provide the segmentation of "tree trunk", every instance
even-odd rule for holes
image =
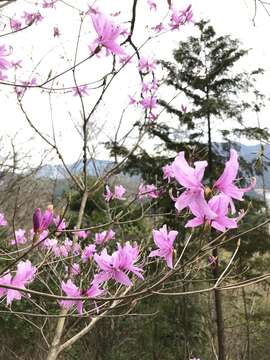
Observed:
[[[225,342],[224,325],[222,305],[222,295],[219,290],[215,289],[214,292],[215,309],[216,317],[217,332],[218,346],[218,360],[225,360],[226,356],[225,355]],[[210,177],[210,184],[211,182],[211,177],[213,173],[213,155],[212,144],[211,131],[211,127],[210,112],[207,116],[208,136],[208,166]],[[212,273],[214,279],[218,279],[219,273],[218,248],[214,248],[212,252],[213,259],[216,259],[216,263],[213,267]],[[207,101],[209,97],[207,90]],[[210,239],[211,241],[211,236]]]

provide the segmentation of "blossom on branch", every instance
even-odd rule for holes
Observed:
[[[234,184],[239,168],[238,156],[237,152],[233,149],[231,149],[230,154],[230,159],[226,163],[225,168],[222,174],[214,184],[214,188],[218,189],[218,190],[229,198],[232,211],[235,212],[235,207],[232,200],[233,198],[242,202],[244,194],[254,188],[256,184],[256,179],[254,178],[250,185],[245,188],[239,188]]]
[[[132,272],[138,277],[143,280],[144,279],[141,273],[144,271],[140,268],[134,265],[138,258],[139,250],[137,246],[132,246],[127,242],[123,247],[118,243],[118,250],[111,255],[107,254],[107,249],[103,249],[100,255],[96,254],[94,256],[95,261],[99,267],[101,271],[95,275],[92,284],[98,285],[111,279],[112,279],[121,284],[127,286],[131,286],[132,283],[127,274],[127,272]]]
[[[5,218],[4,214],[0,213],[0,227],[3,227],[7,226],[7,222]]]
[[[0,278],[0,297],[5,296],[6,294],[7,305],[11,304],[13,300],[21,300],[23,294],[18,290],[11,289],[5,288],[1,288],[1,284],[5,285],[9,285],[23,289],[25,289],[25,286],[32,282],[37,271],[36,267],[33,267],[30,261],[26,259],[25,263],[24,261],[19,262],[17,266],[17,271],[13,279],[10,273],[9,273]]]
[[[173,230],[168,232],[166,223],[163,227],[158,230],[153,230],[153,238],[156,245],[156,246],[160,249],[152,251],[149,255],[149,257],[159,257],[164,258],[168,266],[168,267],[173,268],[173,244],[178,234],[178,231]]]
[[[70,279],[66,282],[62,281],[61,286],[62,289],[66,295],[66,296],[71,297],[81,297],[81,291]],[[82,314],[83,310],[83,302],[80,300],[62,300],[58,303],[60,303],[60,306],[67,310],[68,310],[75,305],[79,314]]]
[[[192,168],[187,162],[185,158],[184,152],[180,152],[172,164],[172,169],[175,178],[179,184],[183,186],[185,190],[176,200],[175,207],[179,212],[187,207],[194,213],[195,217],[199,207],[201,213],[208,219],[214,219],[217,215],[211,210],[204,197],[204,188],[201,182],[204,174],[205,169],[207,165],[207,161],[199,161],[194,163],[195,167],[196,168]]]
[[[110,53],[121,56],[126,55],[124,51],[118,43],[116,42],[121,34],[122,30],[119,26],[117,26],[111,21],[103,14],[99,12],[94,12],[92,11],[90,15],[93,23],[94,28],[98,36],[94,41],[91,47],[93,47],[93,45],[102,46],[106,49],[106,54],[109,55]]]

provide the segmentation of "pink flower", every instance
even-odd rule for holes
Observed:
[[[184,113],[188,112],[187,111],[187,106],[184,106],[182,103],[181,107],[181,111]]]
[[[143,81],[142,86],[142,93],[146,93],[152,91],[156,91],[158,88],[158,84],[156,79],[153,79],[151,82],[145,83]]]
[[[152,10],[156,11],[157,9],[157,5],[154,1],[150,0],[147,0],[150,10]]]
[[[87,85],[80,85],[82,86],[74,87],[73,90],[73,96],[83,96],[87,95],[86,96],[90,94],[87,92],[88,88]]]
[[[51,208],[49,206],[44,213],[43,215],[40,209],[41,208],[36,208],[33,215],[33,227],[34,233],[41,233],[45,230],[47,230],[49,226],[53,221],[53,212]]]
[[[201,182],[202,180],[207,163],[206,161],[199,161],[194,163],[195,168],[190,167],[185,159],[184,152],[180,152],[172,164],[172,168],[174,175],[175,179],[186,189],[176,200],[175,207],[179,212],[185,208],[188,207],[196,217],[196,212],[198,208],[207,219],[212,219],[216,217],[216,215],[209,207],[204,197],[204,188]]]
[[[58,246],[53,246],[52,249],[53,252],[56,257],[67,257],[69,253],[69,249],[64,245],[60,245]]]
[[[58,26],[54,26],[53,31],[53,36],[55,37],[59,37],[60,36],[60,32]]]
[[[25,24],[27,25],[31,25],[30,24],[34,23],[36,24],[44,19],[42,15],[41,16],[40,12],[33,13],[29,13],[25,11],[24,10],[24,15],[21,17],[25,20]]]
[[[162,168],[163,172],[163,179],[168,179],[168,182],[170,182],[172,177],[173,179],[174,177],[174,173],[172,167],[173,166],[166,164],[168,165],[166,165]]]
[[[105,191],[104,195],[105,201],[109,202],[113,197],[113,191],[112,193],[108,185],[105,186]]]
[[[5,57],[9,56],[11,53],[11,47],[8,52],[5,45],[1,45],[0,48],[0,69],[3,70],[8,70],[11,66],[11,62],[5,59]]]
[[[100,255],[96,254],[94,256],[95,261],[99,267],[101,271],[97,274],[95,276],[92,284],[98,285],[108,280],[112,279],[123,285],[131,287],[132,283],[127,274],[128,270],[133,273],[142,280],[143,278],[141,273],[143,270],[133,264],[137,261],[139,251],[137,246],[132,247],[128,242],[124,246],[118,245],[118,250],[111,255],[108,254],[106,249],[103,250]]]
[[[3,73],[0,69],[0,79],[1,81],[5,81],[9,78],[8,77],[5,73],[4,75]]]
[[[51,0],[48,2],[45,0],[43,0],[43,2],[42,7],[45,8],[56,8],[55,5],[58,0]]]
[[[42,241],[42,246],[49,249],[50,250],[57,246],[58,242],[58,240],[56,239],[46,239],[43,243]]]
[[[234,183],[239,169],[238,156],[237,152],[231,148],[230,155],[230,159],[226,163],[225,168],[222,174],[219,178],[214,184],[214,188],[217,188],[220,192],[229,197],[230,201],[230,205],[233,212],[235,212],[235,208],[232,199],[236,199],[242,201],[244,193],[249,191],[256,185],[256,181],[255,177],[249,187],[243,188],[238,188]]]
[[[62,231],[66,229],[66,224],[64,219],[61,219],[59,215],[57,215],[53,220],[54,223],[58,231]]]
[[[77,231],[76,233],[79,239],[86,239],[88,236],[88,232],[83,230],[79,230],[81,231]]]
[[[142,57],[139,61],[139,70],[144,73],[148,73],[154,71],[156,67],[156,64],[154,60],[149,59]]]
[[[228,217],[229,198],[223,194],[219,194],[210,199],[208,203],[210,208],[217,216],[213,219],[207,219],[204,213],[200,207],[193,208],[193,214],[196,216],[188,222],[185,227],[194,227],[198,226],[202,224],[207,220],[213,228],[222,232],[226,231],[226,229],[237,228],[237,219]]]
[[[157,107],[157,98],[154,96],[148,96],[144,97],[142,100],[141,99],[139,103],[140,103],[144,109],[149,109],[150,111],[155,108]]]
[[[152,27],[153,30],[158,33],[165,29],[164,25],[162,24],[164,23],[160,23],[160,24],[155,25],[157,26]]]
[[[107,202],[108,202],[113,199],[124,200],[126,199],[123,197],[126,191],[126,189],[121,185],[116,185],[114,188],[114,192],[111,191],[108,185],[106,185],[105,190],[104,197]]]
[[[138,193],[139,199],[148,198],[154,198],[154,199],[159,197],[159,193],[157,187],[153,184],[148,185],[150,184],[145,185],[141,184],[139,187],[139,191]]]
[[[65,292],[66,296],[71,297],[81,297],[81,292],[79,288],[69,279],[66,283],[63,281],[62,280],[61,287],[64,292]],[[75,305],[79,314],[82,314],[83,310],[83,302],[80,300],[61,300],[59,303],[64,309],[68,310]]]
[[[71,272],[70,270],[71,275],[76,276],[78,276],[80,273],[80,265],[76,263],[72,263],[74,264],[71,264]]]
[[[21,60],[17,60],[19,61],[11,61],[11,65],[16,71],[18,68],[22,68],[21,62],[23,61]]]
[[[129,98],[129,104],[132,105],[137,104],[137,102],[135,98],[129,95],[128,94]]]
[[[100,296],[103,292],[104,294],[104,289],[100,289],[96,284],[93,284],[87,291],[86,293],[89,298],[96,297]]]
[[[155,244],[156,244],[159,249],[157,250],[152,251],[149,255],[149,257],[161,257],[165,259],[168,266],[168,267],[173,268],[173,262],[172,264],[173,254],[173,244],[175,240],[178,233],[178,232],[173,230],[168,232],[167,229],[167,225],[164,225],[161,229],[157,230],[153,230],[153,236]]]
[[[104,243],[115,238],[115,232],[113,230],[109,229],[107,232],[106,230],[100,233],[96,233],[95,236],[95,243],[99,245]]]
[[[2,283],[4,285],[9,285],[23,289],[25,289],[25,286],[29,284],[29,283],[33,281],[35,274],[37,270],[36,267],[33,267],[30,261],[26,260],[25,262],[22,261],[18,263],[16,275],[12,278],[10,274],[9,273],[0,278],[0,287]],[[21,300],[21,299],[23,295],[20,291],[11,289],[1,289],[0,292],[0,296],[2,296],[6,295],[7,301],[7,305],[11,304],[14,299],[17,300]]]
[[[78,256],[80,255],[81,251],[81,247],[79,243],[74,243],[72,247],[72,251],[73,255]]]
[[[25,236],[26,231],[22,229],[17,229],[19,230],[15,231],[15,239],[11,240],[11,245],[14,245],[23,244],[27,242],[27,240]]]
[[[121,185],[116,185],[114,189],[114,193],[113,197],[116,199],[120,200],[124,200],[124,197],[123,197],[126,192],[126,189]]]
[[[121,27],[117,26],[111,21],[103,14],[99,12],[91,12],[90,16],[91,16],[94,27],[98,37],[94,42],[97,46],[105,46],[107,55],[111,53],[117,55],[122,56],[126,54],[119,44],[115,43],[121,34]]]
[[[7,226],[7,222],[5,218],[4,214],[0,213],[0,227],[3,227]]]
[[[96,251],[96,245],[92,244],[91,244],[87,246],[86,246],[82,253],[81,257],[83,262],[84,263],[85,263],[90,259],[91,259]]]
[[[12,30],[13,31],[19,31],[21,29],[22,25],[23,24],[19,21],[15,19],[10,19],[10,27]]]
[[[182,10],[178,10],[172,9],[172,12],[169,25],[172,31],[173,30],[178,29],[179,31],[180,26],[184,25],[187,23],[188,23],[192,22],[193,14],[192,9],[190,4],[186,9]]]

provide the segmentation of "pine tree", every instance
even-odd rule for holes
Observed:
[[[165,109],[167,114],[166,122],[158,121],[147,127],[149,137],[158,144],[154,155],[141,147],[137,153],[131,155],[125,169],[133,174],[140,174],[146,181],[150,181],[154,178],[159,179],[162,185],[162,166],[170,162],[180,150],[185,150],[192,161],[207,159],[208,163],[206,178],[210,185],[220,172],[225,160],[228,156],[228,150],[232,147],[236,148],[241,145],[232,141],[233,135],[250,139],[268,140],[270,136],[268,130],[258,127],[256,119],[252,125],[247,127],[245,113],[255,108],[256,98],[254,100],[256,77],[264,72],[261,68],[250,72],[237,72],[236,68],[239,61],[248,54],[248,50],[243,50],[239,41],[231,38],[229,35],[217,36],[213,28],[208,22],[203,20],[196,24],[198,35],[190,37],[185,41],[180,42],[178,48],[173,52],[174,62],[160,60],[160,64],[165,72],[163,86],[173,89],[182,97],[186,99],[186,104],[174,106],[175,102],[167,101],[162,98],[158,100],[159,105]],[[215,302],[217,329],[219,348],[219,360],[226,360],[221,294],[215,290]],[[127,155],[129,150],[114,143],[109,145],[112,155]],[[163,212],[173,208],[171,202],[163,201],[159,204]],[[218,264],[213,269],[213,279],[218,278],[220,270]],[[246,171],[249,175],[252,171],[251,164],[244,163]],[[174,124],[169,126],[169,119],[174,118]],[[218,257],[217,248],[213,253],[213,257]],[[218,141],[212,141],[218,134]]]

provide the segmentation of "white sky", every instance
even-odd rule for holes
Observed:
[[[45,18],[43,22],[24,31],[0,39],[0,45],[5,44],[13,47],[12,59],[17,60],[22,59],[23,68],[16,72],[16,79],[29,80],[32,76],[36,77],[38,83],[45,80],[50,72],[55,75],[72,64],[80,20],[79,12],[60,2],[56,4],[56,9],[42,9],[40,0],[38,8]],[[268,38],[270,27],[270,18],[259,6],[256,19],[256,27],[252,22],[254,11],[254,0],[174,0],[175,7],[182,8],[191,2],[196,21],[202,18],[210,19],[218,35],[230,34],[241,40],[244,48],[252,49],[247,57],[241,63],[242,68],[246,70],[262,67],[267,71],[258,86],[269,98],[270,58],[270,45]],[[52,114],[50,111],[49,92],[42,92],[38,89],[27,91],[23,101],[24,107],[35,125],[52,140],[52,121],[53,121],[58,145],[68,164],[75,161],[80,157],[82,145],[80,137],[74,126],[81,123],[79,98],[73,96],[71,92],[60,92],[52,96]],[[90,144],[94,145],[110,138],[115,131],[123,108],[128,104],[128,94],[134,95],[140,83],[136,69],[136,64],[132,64],[128,70],[120,73],[117,80],[108,92],[99,110],[93,118],[94,124]],[[41,140],[28,140],[34,135],[16,103],[16,99],[11,88],[0,84],[1,118],[1,134],[6,140],[16,134],[16,143],[19,149],[31,151],[33,162],[37,161],[45,146]],[[193,33],[192,24],[178,32],[171,33],[149,43],[142,49],[141,54],[155,58],[171,58],[172,50],[177,47],[177,43]],[[148,11],[147,0],[139,0],[138,10],[134,41],[138,45],[144,41],[149,27],[159,23],[167,8],[166,0],[157,0],[159,10],[156,14]],[[104,75],[104,69],[110,69],[111,57],[89,60],[76,71],[78,84],[92,82]],[[102,11],[108,14],[121,10],[121,14],[115,18],[115,23],[129,21],[131,0],[120,0],[116,1],[100,0],[95,2]],[[21,1],[9,6],[2,11],[2,33],[8,32],[8,25],[5,29],[6,16],[20,18],[24,11],[36,11],[35,2]],[[90,18],[87,16],[84,23],[79,46],[78,59],[81,60],[89,54],[88,46],[95,37]],[[141,115],[132,108],[127,111],[120,133],[125,133]],[[71,73],[54,83],[54,87],[75,86]],[[88,109],[99,94],[98,90],[89,90],[89,96],[84,98]],[[86,11],[88,0],[69,0],[67,3]],[[101,145],[95,156],[100,159],[105,159],[107,155]],[[265,110],[261,115],[262,125],[268,126],[268,114]],[[53,28],[58,25],[61,35],[59,39],[53,37]],[[14,80],[14,74],[9,72],[9,80]],[[255,121],[250,117],[249,122]],[[179,106],[183,100],[179,99]]]

